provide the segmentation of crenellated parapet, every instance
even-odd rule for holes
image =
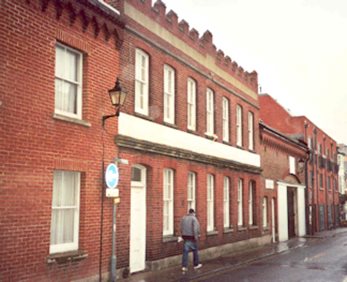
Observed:
[[[108,1],[111,5],[113,2],[117,2],[117,7],[121,9],[126,5],[129,4],[147,17],[154,21],[162,27],[167,30],[179,39],[201,54],[211,57],[215,62],[218,67],[257,93],[258,89],[258,82],[257,73],[254,71],[250,73],[246,71],[221,50],[217,50],[217,49],[213,42],[213,34],[208,30],[206,31],[200,36],[198,31],[194,28],[190,28],[189,23],[183,19],[179,20],[178,16],[175,12],[171,10],[167,12],[165,3],[160,0],[155,1],[153,5],[151,0],[121,0],[115,1],[110,0]]]
[[[37,0],[39,1],[26,0],[26,4],[34,6],[38,2],[37,6],[42,12],[46,12],[50,6],[53,6],[55,13],[55,19],[59,21],[64,14],[66,14],[69,20],[71,26],[78,22],[81,24],[81,28],[84,33],[90,28],[92,29],[96,39],[101,33],[104,40],[108,41],[113,38],[116,48],[120,48],[123,42],[123,32],[124,24],[120,19],[119,15],[112,13],[101,4],[92,0],[85,0],[82,4],[75,1],[67,0]]]

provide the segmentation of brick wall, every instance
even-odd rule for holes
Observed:
[[[181,246],[175,241],[163,242],[163,170],[167,168],[174,170],[174,235],[180,236],[180,221],[183,215],[187,214],[187,186],[188,172],[194,172],[196,175],[196,211],[201,227],[200,249],[201,249],[261,236],[260,222],[259,205],[262,194],[262,184],[258,175],[251,175],[247,173],[239,172],[215,167],[211,165],[204,165],[190,161],[173,159],[155,154],[147,153],[142,153],[127,149],[121,149],[121,157],[129,160],[129,165],[121,167],[122,183],[130,183],[130,170],[133,165],[140,164],[147,168],[147,233],[146,260],[151,261],[156,260],[181,253]],[[217,234],[213,235],[208,235],[206,231],[207,225],[207,214],[206,210],[207,196],[207,174],[213,174],[215,183],[214,196],[214,217]],[[224,233],[223,220],[223,177],[229,177],[230,181],[231,213],[230,221],[233,227],[233,232],[229,233]],[[256,187],[257,193],[255,198],[257,214],[256,220],[259,224],[259,228],[252,230],[248,227],[248,187],[251,180],[256,182]],[[237,187],[239,178],[244,179],[244,193],[243,197],[245,229],[241,231],[237,229]],[[125,199],[120,205],[130,206],[130,200],[128,188],[121,190],[121,198]],[[126,238],[129,240],[129,233]]]
[[[119,52],[116,48],[115,24],[102,16],[100,10],[75,3],[56,5],[54,1],[4,1],[0,5],[0,83],[1,87],[0,98],[0,189],[1,193],[0,218],[0,281],[64,281],[89,277],[98,274],[101,260],[103,273],[109,270],[111,231],[111,202],[105,199],[103,205],[103,230],[100,223],[102,205],[101,198],[102,178],[101,171],[103,158],[107,163],[116,155],[113,140],[116,128],[114,120],[108,121],[107,130],[103,131],[101,124],[101,115],[113,112],[106,90],[114,86],[115,79],[119,72]],[[79,261],[48,264],[46,259],[49,255],[53,175],[55,169],[82,171],[80,210],[81,210],[79,248],[88,254],[87,258]],[[55,47],[57,41],[83,52],[83,124],[76,123],[54,118],[54,93]],[[100,260],[100,238],[102,232],[102,259]]]
[[[120,157],[129,160],[129,166],[123,168],[126,172],[121,173],[130,177],[130,169],[132,165],[141,164],[147,168],[147,231],[146,261],[153,261],[181,253],[181,247],[175,240],[164,242],[163,237],[163,170],[167,168],[173,169],[175,174],[174,189],[174,235],[179,235],[179,223],[181,218],[187,211],[187,180],[189,171],[195,172],[197,177],[197,215],[200,221],[202,232],[200,248],[206,248],[262,236],[260,203],[263,191],[262,183],[260,179],[260,172],[252,174],[241,169],[232,169],[210,164],[125,148],[120,148]],[[236,147],[236,104],[242,105],[243,111],[243,136],[244,144],[242,150],[247,150],[248,146],[247,123],[248,110],[254,113],[255,154],[259,152],[258,127],[259,111],[257,98],[251,97],[229,81],[215,75],[200,62],[195,60],[181,49],[176,47],[124,14],[128,25],[125,32],[121,58],[121,80],[129,93],[135,93],[134,85],[135,65],[135,51],[137,47],[149,55],[149,116],[143,116],[134,112],[134,95],[131,95],[122,111],[126,113],[205,138],[206,126],[206,88],[214,90],[215,116],[215,133],[219,138],[215,141],[222,144],[222,97],[228,98],[230,102],[229,118],[230,122],[230,141],[228,145]],[[256,73],[248,74],[229,58],[216,51],[212,43],[212,36],[208,32],[199,39],[199,35],[184,22],[177,23],[177,15],[173,12],[166,13],[165,6],[159,0],[152,8],[151,1],[108,1],[117,6],[123,12],[124,2],[136,8],[175,37],[180,39],[187,48],[191,48],[205,56],[213,56],[216,65],[236,80],[251,89],[257,96],[257,86]],[[169,125],[163,121],[163,71],[165,63],[175,69],[175,125]],[[197,128],[194,132],[187,130],[187,80],[190,76],[196,81],[197,89]],[[207,217],[207,173],[214,175],[215,183],[215,224],[217,235],[208,235],[206,231]],[[234,230],[229,233],[224,232],[223,223],[223,176],[230,176],[231,202],[231,220]],[[248,185],[251,180],[256,181],[256,208],[258,228],[249,228],[248,223]],[[237,182],[239,178],[244,178],[244,194],[243,199],[245,228],[239,231],[237,227]],[[121,191],[121,197],[125,199],[122,203],[130,207],[129,191]],[[130,179],[122,178],[122,182],[130,188]],[[203,37],[206,41],[203,49]]]
[[[305,116],[293,116],[287,111],[269,95],[259,95],[260,107],[261,107],[260,118],[269,126],[283,133],[296,136],[306,142],[311,146],[311,157],[308,163],[308,177],[314,179],[308,181],[308,204],[316,206],[316,227],[315,231],[318,231],[320,227],[318,209],[318,205],[324,205],[326,210],[329,205],[338,206],[338,189],[333,188],[333,183],[338,181],[337,172],[334,168],[337,163],[337,153],[336,141],[309,119]],[[328,228],[327,223],[328,215],[325,211],[325,229]],[[327,178],[330,177],[330,188],[327,187]],[[320,158],[326,165],[320,166]],[[331,169],[328,168],[328,162],[331,162]],[[321,176],[323,180],[320,186],[320,180]],[[313,178],[310,176],[313,171]],[[276,163],[281,161],[276,159]],[[318,151],[321,146],[321,152]],[[327,150],[329,148],[329,157]],[[313,152],[315,155],[313,158]]]

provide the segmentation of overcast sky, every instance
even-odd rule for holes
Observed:
[[[282,106],[290,111],[292,115],[305,115],[321,129],[338,142],[347,144],[347,0],[161,0],[167,5],[167,12],[171,9],[177,13],[179,20],[184,19],[202,35],[207,29],[212,32],[214,44],[234,61],[250,72],[254,70],[258,71],[258,79],[263,93],[267,93],[276,99]]]

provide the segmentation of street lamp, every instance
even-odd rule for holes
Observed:
[[[112,89],[108,90],[108,94],[110,98],[111,103],[115,108],[115,113],[108,115],[102,115],[102,125],[104,128],[105,120],[112,117],[119,117],[120,109],[124,103],[127,93],[124,91],[122,89],[119,78],[117,77],[115,85]],[[116,254],[116,207],[119,202],[119,196],[114,196],[113,194],[114,199],[113,199],[112,222],[112,245],[111,264],[111,268],[110,281],[115,282],[117,277],[116,276],[116,259],[117,261]],[[102,175],[104,175],[104,153],[103,151],[102,170]],[[101,272],[101,267],[100,269],[100,274]],[[101,278],[101,273],[100,275],[100,280]]]
[[[120,84],[119,78],[117,77],[115,85],[112,89],[108,90],[108,93],[112,104],[115,108],[115,113],[110,115],[104,115],[102,118],[102,124],[104,127],[105,120],[111,117],[119,116],[120,110],[120,109],[124,103],[127,94],[126,92],[122,90],[122,88]]]

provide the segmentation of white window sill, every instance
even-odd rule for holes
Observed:
[[[61,253],[51,254],[47,257],[47,263],[50,264],[56,263],[60,264],[61,263],[65,263],[71,261],[75,261],[84,259],[88,257],[88,254],[84,251],[80,251],[76,250],[78,251],[73,251]]]
[[[178,238],[177,236],[171,235],[163,235],[163,241],[164,243],[169,242],[177,242]]]
[[[244,231],[248,230],[247,229],[247,227],[243,226],[238,226],[238,230],[239,232]]]
[[[87,127],[91,127],[91,124],[89,122],[82,120],[66,116],[60,114],[54,113],[53,116],[53,118],[59,120],[64,121],[81,125]]]
[[[234,231],[232,227],[224,227],[224,232],[222,233],[232,233]]]
[[[218,235],[218,231],[207,231],[207,234],[205,235],[209,236]]]

